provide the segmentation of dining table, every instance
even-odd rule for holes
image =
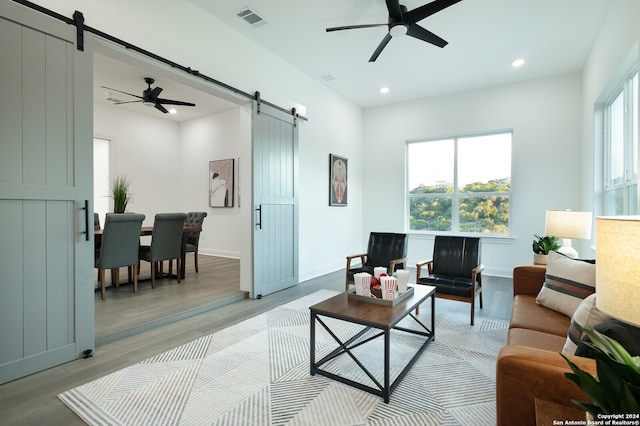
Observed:
[[[183,236],[182,240],[181,253],[180,278],[184,279],[185,275],[186,253],[186,234],[190,232],[201,232],[203,227],[197,226],[184,226],[183,229]],[[140,236],[153,236],[153,225],[150,226],[141,226]],[[93,230],[96,243],[96,247],[99,247],[99,243],[103,234],[103,228],[97,228]]]

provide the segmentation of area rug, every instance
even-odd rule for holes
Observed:
[[[327,425],[495,425],[495,364],[497,353],[506,341],[508,322],[476,316],[475,326],[469,326],[469,315],[436,312],[435,338],[393,393],[388,405],[378,397],[319,375],[309,376],[309,306],[338,293],[330,290],[321,290],[270,311],[60,394],[59,398],[83,420],[90,425]],[[421,342],[416,336],[398,332],[392,334],[391,373],[399,371]],[[361,360],[375,373],[381,373],[382,339],[377,339],[359,347]],[[366,382],[367,378],[348,356],[340,356],[325,368]],[[335,342],[321,327],[316,326],[316,356],[322,356],[335,348]],[[342,339],[361,331],[360,326],[334,320],[326,320]],[[430,325],[430,310],[425,303],[418,318],[425,324]],[[414,320],[407,318],[402,325],[413,327]]]

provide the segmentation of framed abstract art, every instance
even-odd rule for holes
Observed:
[[[217,160],[209,162],[209,207],[233,207],[234,203],[234,159],[229,159],[225,160]]]
[[[330,153],[329,158],[330,165],[329,170],[330,183],[329,181],[329,206],[347,206],[348,194],[348,158],[339,156]]]

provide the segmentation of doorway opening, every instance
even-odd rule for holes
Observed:
[[[122,285],[110,287],[103,302],[98,291],[94,299],[96,346],[246,298],[249,291],[242,289],[240,268],[242,245],[240,208],[236,202],[232,208],[209,208],[209,160],[250,158],[251,106],[245,98],[235,99],[229,93],[221,97],[211,85],[177,73],[134,54],[97,41],[94,56],[94,176],[95,192],[94,211],[99,213],[102,224],[109,209],[109,182],[114,176],[125,175],[132,181],[132,201],[128,207],[129,211],[146,214],[143,225],[151,226],[157,213],[200,211],[208,213],[203,225],[199,246],[199,273],[195,272],[193,254],[187,253],[185,276],[179,284],[174,277],[156,282],[156,289],[151,289],[149,264],[142,262],[138,293],[133,293],[132,285],[127,285],[126,268],[119,274]],[[104,89],[109,86],[135,95],[145,77],[154,78],[166,98],[190,100],[196,107],[177,107],[177,114],[166,114],[138,103],[124,103],[126,95]],[[150,237],[141,237],[142,244],[148,244]],[[235,181],[251,183],[247,177]],[[94,285],[98,287],[96,272]],[[250,187],[243,193],[250,194]]]

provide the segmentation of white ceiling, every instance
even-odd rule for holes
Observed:
[[[188,0],[328,87],[364,108],[572,72],[581,70],[612,0],[464,0],[418,23],[450,43],[443,49],[407,36],[393,39],[374,63],[368,63],[369,58],[386,33],[386,27],[359,29],[327,33],[324,28],[344,25],[386,23],[388,14],[384,0],[325,0],[312,2],[295,0]],[[130,65],[96,53],[94,64],[94,99],[107,104],[108,91],[99,87],[106,86],[139,95],[147,87],[143,77],[153,77],[163,90],[160,97],[196,103],[197,107],[177,107],[178,115],[169,115],[139,103],[120,105],[119,107],[178,121],[200,117],[235,107],[232,103],[182,84],[157,76],[148,68]],[[267,22],[254,27],[237,17],[235,13],[248,6]],[[422,5],[429,0],[402,0],[409,10]],[[513,68],[510,63],[518,57],[527,61],[523,68]],[[124,100],[136,100],[124,94],[111,91],[111,96]],[[389,86],[390,92],[382,96],[379,91],[381,86]],[[336,79],[327,82],[323,77],[332,74]]]
[[[311,1],[289,0],[189,0],[204,10],[284,59],[307,74],[363,107],[368,107],[559,74],[581,70],[601,24],[611,4],[611,0],[464,0],[418,23],[450,43],[442,49],[408,36],[392,40],[375,63],[368,63],[369,58],[387,31],[386,27],[359,29],[327,33],[327,27],[357,24],[386,23],[388,14],[384,0],[325,0]],[[235,14],[247,5],[265,20],[266,24],[254,28]],[[429,0],[400,0],[410,10],[429,2]],[[512,69],[511,62],[516,58],[524,58],[527,62],[521,69]],[[391,89],[384,97],[378,91],[384,84]],[[329,73],[336,79],[326,83],[321,77]]]

